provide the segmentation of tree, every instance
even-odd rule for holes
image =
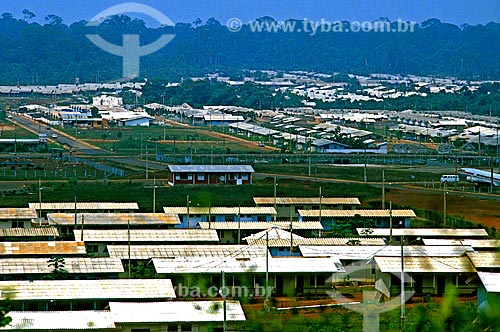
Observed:
[[[32,12],[27,9],[24,9],[22,12],[23,16],[25,21],[28,22],[32,20],[36,15]]]
[[[48,279],[52,279],[56,280],[65,279],[67,278],[65,278],[68,273],[68,271],[64,268],[65,266],[65,261],[63,257],[57,256],[53,256],[46,262],[48,262],[48,266],[53,268],[52,272],[49,276],[45,277]]]
[[[46,16],[45,19],[49,25],[58,25],[62,24],[63,20],[61,17],[53,14],[50,14]]]

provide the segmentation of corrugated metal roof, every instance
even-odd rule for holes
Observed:
[[[500,273],[482,272],[477,272],[478,275],[487,292],[492,293],[500,293]]]
[[[472,272],[476,272],[470,261],[466,256],[454,257],[430,257],[425,256],[421,257],[404,257],[404,271],[407,272],[430,273],[449,273]],[[400,257],[381,257],[377,256],[374,258],[382,273],[383,272],[388,272],[392,273],[401,271],[401,261]]]
[[[33,208],[0,208],[0,220],[4,220],[25,219],[32,219],[37,218],[36,210]]]
[[[188,322],[223,322],[224,318],[223,301],[177,301],[173,302],[137,303],[124,303],[110,302],[109,304],[113,320],[118,323],[153,323]],[[238,301],[226,301],[226,319],[229,321],[245,321],[245,315],[243,309]]]
[[[309,205],[319,205],[320,201],[319,197],[276,197],[276,205],[295,205],[300,204]],[[321,197],[321,204],[328,205],[359,205],[361,204],[358,198],[352,197]],[[274,205],[275,201],[274,197],[253,197],[255,204],[260,205]]]
[[[472,263],[477,269],[486,268],[500,268],[500,252],[468,252],[467,254],[470,259]]]
[[[172,259],[165,259],[153,258],[152,261],[155,267],[157,273],[170,275],[174,274],[209,273],[220,273],[220,271],[224,271],[228,273],[266,273],[266,258],[262,257],[249,257],[245,258],[223,257],[217,259],[205,257],[177,257]],[[296,257],[268,257],[268,273],[327,273],[344,272],[343,267],[338,259],[331,257],[314,258]]]
[[[188,257],[248,257],[264,257],[269,254],[265,246],[226,245],[130,245],[130,255],[131,259],[139,259],[143,260],[153,258]],[[126,245],[108,245],[107,247],[110,257],[124,259],[128,259],[128,251],[129,247]]]
[[[130,242],[150,242],[154,241],[161,242],[184,242],[188,241],[193,242],[218,242],[219,240],[216,230],[186,229],[131,229],[130,232]],[[125,229],[99,230],[91,229],[87,229],[83,231],[83,240],[86,242],[127,242],[129,237],[129,231]],[[73,230],[75,239],[81,239],[82,230]]]
[[[0,242],[0,255],[59,255],[82,254],[86,254],[84,242],[72,241],[48,241],[44,242]]]
[[[358,245],[350,246],[343,245],[341,246],[314,246],[300,245],[299,247],[301,252],[304,257],[333,256],[338,258],[348,260],[364,260],[369,259],[375,256],[401,257],[401,246],[356,246]],[[427,256],[434,257],[451,257],[462,256],[467,250],[471,250],[470,248],[461,246],[404,246],[404,257],[411,257]]]
[[[243,230],[263,230],[275,227],[278,227],[284,229],[290,229],[290,222],[227,222],[199,222],[198,225],[201,229],[231,230],[236,230],[239,228]],[[305,230],[323,230],[324,228],[320,222],[292,222],[292,228],[296,230],[298,229]]]
[[[500,240],[492,239],[467,239],[463,240],[455,239],[422,239],[423,243],[430,246],[437,245],[458,245],[469,246],[473,248],[500,248]]]
[[[35,228],[0,228],[0,237],[58,237],[59,235],[57,228],[53,227],[37,227]]]
[[[68,257],[64,259],[65,264],[64,269],[69,273],[81,274],[82,273],[117,273],[124,272],[124,269],[121,260],[117,258],[78,258]],[[7,274],[49,274],[53,272],[53,268],[48,266],[48,258],[5,258],[0,260],[0,275]]]
[[[381,238],[304,238],[300,239],[293,239],[293,246],[305,246],[346,246],[356,244],[356,245],[385,246],[385,241]],[[284,238],[280,239],[269,239],[268,244],[269,247],[290,247],[290,239]],[[266,239],[248,239],[246,243],[253,245],[266,245]]]
[[[426,228],[407,228],[405,229],[395,228],[391,231],[393,236],[401,236],[402,234],[405,236],[436,237],[452,237],[456,238],[477,237],[486,237],[488,236],[487,232],[483,229],[452,229],[436,228],[432,229]],[[390,228],[357,228],[356,230],[360,236],[386,237],[390,235]]]
[[[188,212],[192,215],[196,214],[205,215],[211,214],[212,215],[272,215],[276,215],[276,210],[272,207],[210,207],[212,208],[204,207],[190,207]],[[168,214],[187,215],[187,207],[164,207],[164,212]]]
[[[293,237],[294,241],[296,239],[303,239],[303,237],[284,230],[280,228],[273,228],[271,229],[262,231],[243,238],[243,240],[252,240],[265,239],[263,240],[270,239],[290,239],[290,237]]]
[[[390,210],[364,210],[360,209],[352,210],[343,210],[321,209],[321,217],[328,217],[347,218],[356,217],[356,216],[369,218],[370,217],[384,217],[389,218],[391,214]],[[416,218],[416,215],[413,210],[407,209],[401,210],[392,210],[392,217],[401,217]],[[320,210],[298,210],[298,214],[303,217],[319,217],[320,213]]]
[[[76,210],[137,210],[140,208],[136,202],[76,202]],[[59,211],[70,211],[75,210],[75,202],[41,202],[41,208],[42,210]],[[40,209],[40,205],[39,202],[33,202],[28,204],[29,207],[36,210]]]
[[[38,300],[89,299],[122,300],[165,299],[177,297],[176,296],[170,279],[104,279],[102,280],[50,280],[18,281],[0,281],[0,289],[8,291],[16,301],[21,300]]]
[[[173,225],[180,224],[180,220],[178,216],[174,214],[156,213],[86,213],[80,214],[77,214],[77,224],[81,224],[83,219],[85,225],[126,225],[129,223],[132,225]],[[54,213],[46,215],[50,224],[59,225],[75,225],[75,215],[71,213]]]
[[[8,316],[12,318],[12,322],[6,326],[1,328],[3,330],[41,330],[45,331],[58,330],[91,330],[112,329],[116,328],[110,312],[108,311],[58,311],[54,312],[48,311],[9,311]]]
[[[226,172],[231,173],[253,173],[254,171],[253,167],[249,165],[168,165],[169,172],[181,173],[192,172],[203,173],[201,172],[210,173],[222,173]]]

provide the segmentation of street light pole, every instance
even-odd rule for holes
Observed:
[[[276,180],[276,176],[274,176],[274,186],[273,184],[274,192],[274,207],[276,214],[274,214],[274,222],[276,222],[277,214],[277,205],[276,201],[277,199],[276,194],[277,196],[276,189],[277,185]]]
[[[402,233],[401,238],[401,278],[400,276],[401,284],[400,304],[401,306],[401,314],[400,319],[401,317],[401,323],[404,324],[405,314],[405,294],[404,285],[405,281],[404,274],[404,233]]]
[[[448,183],[444,182],[443,187],[444,188],[443,193],[443,226],[446,227],[447,221],[447,203],[446,199],[447,193],[447,184]]]
[[[153,213],[156,213],[156,178],[154,178],[153,181]]]

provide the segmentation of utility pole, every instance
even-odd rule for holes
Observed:
[[[153,213],[156,213],[156,179],[154,176],[153,183]]]
[[[239,204],[238,209],[238,245],[240,245],[241,231],[241,221],[240,219],[241,207]]]
[[[228,331],[227,322],[227,311],[226,304],[227,306],[226,295],[225,276],[224,271],[221,271],[222,285],[222,289],[221,287],[222,292],[223,302],[223,332],[227,332]]]
[[[276,199],[277,201],[276,193],[276,189],[277,185],[276,180],[276,176],[274,176],[274,186],[273,184],[274,192],[274,207],[276,214],[274,216],[274,222],[276,222],[277,214],[277,206]]]
[[[264,307],[266,311],[269,310],[269,233],[270,229],[267,229],[266,234],[266,263],[265,282],[265,300]]]
[[[322,220],[322,188],[320,185],[319,190],[319,221],[321,224]]]
[[[131,243],[130,236],[130,220],[127,220],[127,238],[128,256],[128,278],[131,279],[131,252],[130,241]]]
[[[404,327],[405,313],[405,292],[404,285],[405,281],[404,274],[404,229],[403,232],[401,236],[401,277],[400,275],[401,285],[400,303],[401,309],[401,317],[400,315],[402,327],[403,325]]]
[[[447,183],[445,182],[444,181],[443,188],[444,188],[443,193],[443,226],[446,227],[447,221],[447,211],[446,200],[447,190],[446,192],[447,187]]]
[[[385,210],[385,170],[382,170],[382,209]]]
[[[186,199],[187,205],[187,229],[191,228],[190,227],[189,225],[190,223],[190,205],[189,196],[188,194]]]
[[[392,201],[390,201],[389,204],[389,220],[390,228],[389,245],[393,244],[392,243],[393,228],[392,211]]]

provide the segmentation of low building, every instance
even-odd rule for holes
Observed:
[[[292,228],[295,234],[307,237],[316,237],[320,236],[323,229],[323,226],[318,222],[285,222],[281,221],[273,222],[240,222],[231,221],[227,222],[199,222],[198,225],[201,229],[214,229],[217,231],[221,243],[239,243],[243,238],[261,230],[265,230],[276,227],[284,229],[288,229]]]
[[[114,258],[73,257],[65,257],[63,263],[64,267],[64,279],[117,279],[119,274],[124,272],[124,268],[120,259]],[[37,280],[52,277],[54,272],[54,267],[49,264],[48,258],[0,258],[0,280],[6,281],[11,280]]]
[[[179,216],[178,217],[181,223],[175,227],[182,228],[193,228],[197,227],[198,223],[203,222],[215,223],[222,222],[262,222],[271,221],[276,212],[273,207],[206,207],[190,206],[188,207],[164,207],[164,211],[166,214]]]
[[[345,271],[339,260],[332,257],[315,258],[293,257],[285,257],[281,258],[271,257],[253,257],[247,258],[225,257],[215,260],[211,257],[178,257],[166,259],[152,259],[157,275],[161,277],[171,278],[174,284],[189,288],[203,286],[209,287],[213,286],[220,287],[221,270],[227,273],[226,284],[231,295],[241,297],[256,296],[264,297],[265,283],[266,270],[269,275],[269,285],[272,296],[281,295],[325,293],[331,290],[332,282],[335,278],[335,274]],[[248,294],[236,294],[240,290],[245,290]],[[203,296],[207,294],[199,294]]]
[[[65,202],[32,202],[27,205],[32,209],[35,209],[39,215],[45,216],[49,213],[82,213],[86,212],[101,213],[130,213],[139,210],[139,205],[135,202]]]
[[[277,218],[280,220],[288,220],[292,217],[297,220],[298,216],[298,210],[308,210],[329,209],[340,209],[338,210],[352,209],[361,204],[358,198],[354,197],[316,197],[254,197],[253,199],[257,207],[264,206],[275,207],[277,214]]]
[[[355,210],[298,210],[299,217],[299,221],[320,221],[325,229],[333,229],[347,225],[350,225],[351,220],[359,219],[373,222],[372,227],[389,227],[391,220],[394,228],[405,228],[410,227],[410,220],[417,217],[413,210],[408,209],[402,210],[377,210],[357,209]]]
[[[109,302],[109,310],[67,311],[11,311],[8,315],[13,320],[1,330],[14,331],[51,331],[56,332],[73,330],[84,331],[119,332],[142,331],[173,331],[205,332],[222,330],[225,320],[230,328],[234,322],[245,321],[245,315],[241,305],[238,301],[227,301],[225,310],[223,310],[224,301],[177,301],[155,302]]]
[[[14,294],[11,299],[12,310],[17,311],[61,311],[102,310],[106,309],[111,301],[165,301],[176,297],[171,281],[167,279],[107,279],[105,280],[48,280],[0,281],[0,289],[7,290],[2,292],[3,297]]]
[[[35,209],[31,208],[0,208],[0,229],[11,228],[27,228],[31,227],[31,222],[38,217],[37,216]]]
[[[176,214],[152,213],[64,213],[51,213],[47,215],[48,224],[57,228],[62,236],[73,238],[73,231],[83,227],[87,229],[104,229],[108,230],[119,229],[135,229],[139,228],[144,229],[170,229],[180,224],[180,221]]]
[[[100,256],[108,256],[107,247],[108,244],[131,244],[135,245],[146,244],[150,245],[173,244],[189,244],[193,245],[214,244],[218,243],[219,239],[215,230],[187,229],[94,229],[76,230],[75,228],[74,233],[75,239],[84,241],[88,253]]]
[[[341,150],[349,149],[351,147],[348,145],[329,140],[325,139],[315,139],[311,144],[311,151],[322,153],[338,153],[340,149]]]
[[[36,241],[32,242],[0,242],[0,256],[5,257],[47,257],[51,257],[55,255],[60,256],[82,256],[87,254],[84,243],[75,241]]]
[[[231,184],[235,185],[250,184],[252,183],[252,175],[254,171],[253,167],[249,165],[167,165],[169,185],[188,184],[198,185],[203,184]]]

